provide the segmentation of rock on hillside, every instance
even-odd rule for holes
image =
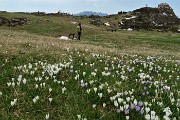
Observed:
[[[13,26],[14,27],[20,25],[20,26],[25,25],[28,23],[29,19],[27,18],[18,18],[8,19],[4,17],[0,17],[0,26],[4,25],[7,26]]]
[[[180,22],[178,18],[175,14],[173,10],[169,5],[169,8],[167,3],[165,7],[164,6],[160,6],[161,4],[157,7],[159,8],[154,8],[146,7],[138,9],[133,11],[131,15],[128,16],[119,23],[120,28],[122,29],[126,29],[130,28],[135,29],[155,29],[169,31],[169,30],[174,31],[175,31],[179,28],[176,27],[180,24]]]

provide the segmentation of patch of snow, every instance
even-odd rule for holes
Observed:
[[[180,29],[178,29],[178,32],[180,32]]]
[[[138,17],[136,16],[132,16],[131,19]]]
[[[66,36],[63,36],[59,37],[59,39],[64,40],[71,40]]]
[[[156,27],[157,25],[157,24],[154,20],[153,23]]]
[[[165,16],[167,16],[167,13],[165,12],[161,13]]]
[[[110,26],[109,22],[107,22],[103,24],[107,25],[105,26]]]
[[[137,17],[138,16],[132,16],[128,18],[124,18],[127,20],[133,19]]]
[[[133,31],[133,29],[132,28],[128,28],[127,31]]]
[[[73,24],[79,24],[76,22],[70,22]]]
[[[125,18],[126,20],[130,20],[132,18]]]

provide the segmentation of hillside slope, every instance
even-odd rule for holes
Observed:
[[[2,32],[7,30],[7,34],[14,33],[12,36],[17,36],[15,35],[20,33],[20,34],[25,32],[29,37],[28,36],[29,39],[31,35],[43,36],[47,36],[49,40],[50,39],[57,39],[57,42],[65,42],[63,41],[58,40],[58,37],[62,35],[68,36],[69,33],[76,33],[76,26],[77,25],[72,22],[81,22],[83,27],[82,40],[82,44],[99,46],[101,47],[114,49],[115,48],[118,50],[127,51],[125,52],[141,53],[145,54],[147,53],[156,54],[161,54],[172,55],[179,56],[180,48],[179,49],[180,41],[180,35],[178,34],[172,33],[170,32],[162,33],[154,31],[130,31],[132,32],[124,31],[118,31],[113,33],[108,31],[107,32],[107,27],[103,26],[98,27],[93,25],[89,24],[89,22],[91,18],[82,17],[62,16],[36,16],[27,14],[11,13],[0,13],[0,16],[5,17],[9,19],[14,18],[28,18],[29,20],[27,25],[17,26],[14,27],[0,26],[0,30],[2,31],[1,43],[5,40],[6,41],[7,39],[6,32]],[[113,16],[111,17],[104,17],[100,18],[104,22],[113,20],[116,21],[117,16]],[[119,15],[118,18],[122,18],[123,15]],[[15,39],[19,39],[18,37],[16,38],[12,38]],[[77,41],[73,41],[71,42],[75,42]],[[162,53],[162,51],[166,51],[164,52]],[[27,40],[30,41],[30,39]]]

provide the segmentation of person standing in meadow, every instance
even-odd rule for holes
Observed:
[[[77,27],[78,40],[80,40],[82,31],[81,23],[79,23]]]

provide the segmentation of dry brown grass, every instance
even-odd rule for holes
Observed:
[[[51,37],[39,36],[34,34],[30,34],[25,32],[18,32],[7,30],[0,30],[0,37],[1,35],[0,42],[0,53],[3,54],[10,55],[27,54],[31,53],[44,54],[55,54],[60,55],[70,48],[71,49],[76,49],[83,50],[81,51],[87,50],[91,52],[97,52],[99,53],[106,52],[114,54],[130,54],[149,55],[154,56],[158,55],[165,56],[175,56],[176,58],[180,58],[180,51],[176,51],[164,50],[155,48],[151,48],[151,45],[146,43],[132,46],[133,45],[129,46],[122,48],[124,49],[119,49],[111,46],[109,43],[103,43],[108,45],[104,46],[101,45],[96,42],[84,41],[80,41],[80,42],[75,40],[71,41],[60,40],[56,38]],[[126,43],[121,43],[124,44]]]

